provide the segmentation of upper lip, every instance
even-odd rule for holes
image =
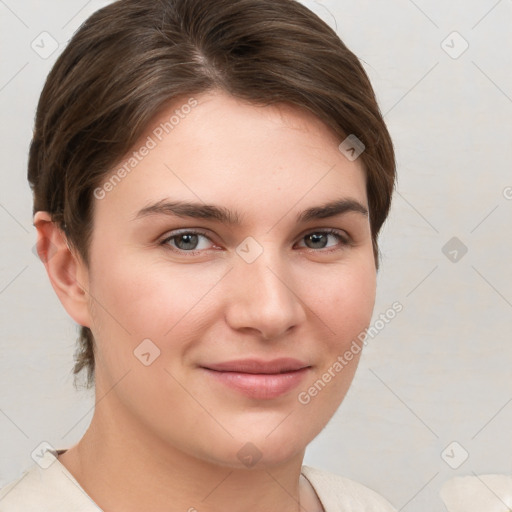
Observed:
[[[268,361],[257,359],[241,359],[205,365],[202,367],[216,371],[233,372],[259,374],[275,374],[299,370],[310,366],[308,364],[293,358],[280,358]]]

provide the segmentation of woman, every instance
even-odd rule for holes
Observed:
[[[48,76],[38,107],[27,175],[34,193],[34,221],[38,234],[38,250],[54,289],[68,314],[81,326],[75,373],[87,372],[89,385],[95,386],[96,408],[90,425],[80,442],[67,449],[41,449],[32,468],[0,493],[0,510],[211,511],[393,511],[386,500],[357,482],[302,465],[306,446],[318,435],[340,405],[352,381],[374,305],[378,259],[378,233],[389,212],[395,177],[393,146],[362,65],[327,25],[299,3],[288,0],[120,0],[98,11],[78,30]]]

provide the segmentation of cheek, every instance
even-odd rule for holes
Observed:
[[[318,344],[322,347],[317,353],[319,357],[314,376],[298,390],[296,407],[301,411],[308,411],[309,418],[315,418],[317,422],[311,422],[311,439],[319,432],[336,411],[346,395],[355,374],[362,351],[362,341],[357,339],[369,325],[373,311],[376,289],[376,276],[374,267],[362,260],[359,265],[347,265],[341,268],[330,268],[327,275],[317,274],[315,280],[317,287],[309,286],[309,290],[316,290],[313,294],[309,294],[311,301],[310,306],[318,320],[315,325],[326,335],[318,337]]]
[[[350,345],[352,339],[357,337],[369,324],[373,311],[376,293],[376,275],[374,267],[367,265],[363,259],[360,264],[340,267],[323,269],[322,273],[317,273],[304,292],[305,296],[310,297],[309,305],[325,328],[329,340],[328,344],[331,349],[341,350],[346,345]]]
[[[151,339],[161,350],[164,355],[192,342],[206,325],[209,319],[208,312],[213,306],[209,293],[223,276],[223,269],[207,270],[200,271],[193,265],[171,265],[168,261],[160,260],[148,262],[127,255],[104,263],[98,266],[91,292],[97,303],[94,323],[99,337],[109,341],[107,349],[111,354],[115,364],[115,357],[120,362],[124,359],[133,357],[133,350],[145,339]]]

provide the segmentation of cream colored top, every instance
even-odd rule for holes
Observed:
[[[0,490],[0,512],[97,512],[102,511],[84,491],[76,480],[57,458],[57,452],[48,449],[40,459],[38,464],[34,464],[17,479]],[[383,498],[375,492],[364,486],[354,481],[313,467],[303,466],[302,473],[312,485],[322,504],[325,512],[396,512],[394,508]]]

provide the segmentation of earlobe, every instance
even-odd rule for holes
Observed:
[[[79,325],[90,326],[89,302],[87,289],[88,283],[88,274],[87,269],[81,258],[69,247],[67,238],[57,223],[53,222],[48,212],[39,211],[34,216],[34,225],[37,230],[37,250],[39,257],[45,266],[50,281],[59,299],[68,313]]]

